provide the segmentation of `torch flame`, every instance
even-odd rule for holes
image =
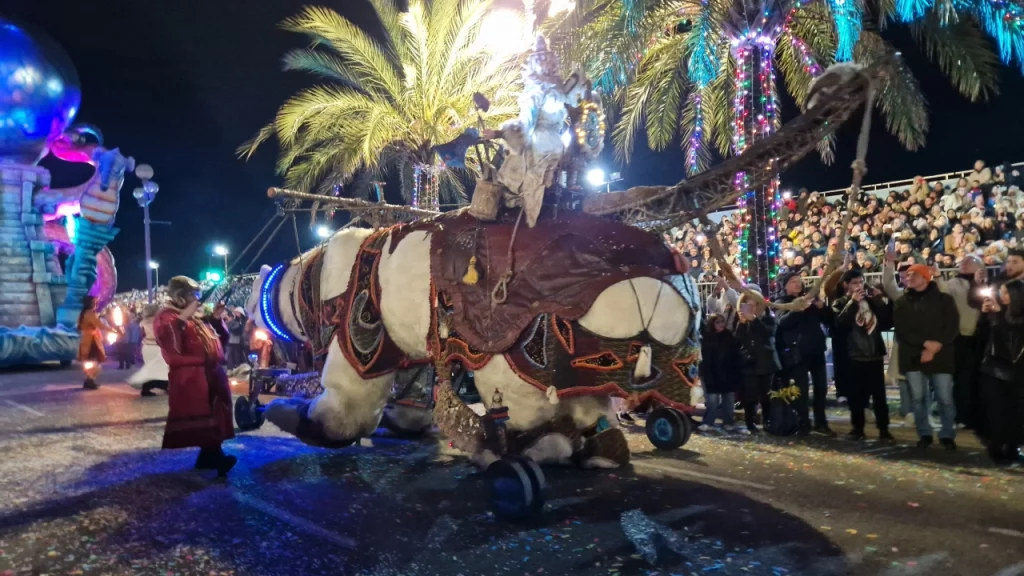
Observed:
[[[116,326],[121,326],[123,323],[123,312],[120,307],[115,307],[113,310],[113,319]],[[113,343],[113,341],[110,342]]]
[[[109,332],[108,334],[107,332],[107,340],[108,344],[112,345],[116,343],[118,338],[117,334],[113,332]]]

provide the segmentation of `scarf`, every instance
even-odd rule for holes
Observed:
[[[869,335],[873,333],[877,325],[877,320],[873,312],[870,307],[869,303],[866,299],[860,301],[858,304],[858,310],[856,316],[856,321],[857,325],[863,328]]]

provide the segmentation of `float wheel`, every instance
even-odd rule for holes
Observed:
[[[523,457],[506,457],[491,464],[487,470],[491,491],[491,504],[496,515],[503,520],[514,521],[526,520],[540,512],[543,508],[546,485],[544,474],[540,467],[531,459]]]
[[[682,446],[690,439],[692,432],[692,424],[687,416],[676,409],[664,407],[658,407],[648,415],[645,428],[648,439],[657,449],[666,450],[673,450]]]
[[[236,399],[234,407],[234,414],[236,423],[239,429],[244,431],[253,430],[260,428],[264,422],[264,417],[258,400],[251,403],[246,397],[241,396]]]

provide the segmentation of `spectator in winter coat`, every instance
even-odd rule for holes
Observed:
[[[852,429],[848,436],[855,440],[865,439],[865,412],[869,399],[872,401],[880,440],[893,440],[892,436],[888,430],[889,418],[885,389],[884,360],[886,349],[880,333],[891,328],[892,307],[884,298],[880,290],[866,286],[863,274],[858,270],[850,270],[844,274],[842,283],[846,285],[846,294],[834,301],[835,327],[833,332],[834,354],[845,358],[842,364],[848,373],[847,383]]]
[[[720,414],[725,429],[732,430],[734,423],[735,394],[742,381],[740,347],[736,337],[727,329],[725,316],[715,314],[708,317],[702,337],[700,375],[705,394],[706,411],[702,423],[710,429],[715,426],[716,420]]]
[[[781,368],[775,344],[776,328],[776,320],[767,310],[763,303],[750,301],[745,295],[740,298],[738,311],[739,321],[734,332],[740,346],[742,365],[741,371],[743,376],[743,399],[747,429],[752,435],[760,432],[755,423],[757,404],[761,405],[763,420],[767,420],[769,413],[768,395],[775,375]],[[756,285],[750,285],[749,288],[757,292]]]
[[[811,429],[808,404],[810,383],[807,376],[810,371],[814,384],[814,430],[825,434],[834,435],[828,426],[825,410],[825,397],[827,393],[827,379],[824,353],[826,349],[826,340],[823,325],[830,326],[832,322],[832,312],[821,299],[815,298],[809,307],[801,311],[781,311],[778,316],[778,327],[776,341],[783,370],[783,380],[786,384],[792,379],[802,392],[795,404],[800,420],[800,435],[806,435]],[[780,277],[780,284],[783,288],[783,293],[775,302],[790,303],[803,295],[804,286],[799,274],[790,273]]]
[[[910,387],[919,439],[918,447],[927,448],[933,441],[931,425],[929,419],[929,384],[934,390],[938,401],[942,427],[939,435],[940,441],[948,450],[956,450],[955,406],[953,400],[953,378],[955,359],[953,344],[959,332],[959,314],[953,297],[940,291],[939,287],[932,281],[933,271],[924,265],[913,265],[906,272],[906,289],[902,298],[896,301],[894,311],[895,337],[899,344],[899,363]]]
[[[982,309],[986,314],[990,328],[981,368],[981,386],[986,418],[988,422],[987,447],[990,458],[999,465],[1011,464],[1020,458],[1019,451],[1024,439],[1024,367],[1021,361],[1024,356],[1024,281],[1011,281],[1000,286],[997,296],[986,296]]]

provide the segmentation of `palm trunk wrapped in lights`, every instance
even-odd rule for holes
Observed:
[[[439,171],[443,169],[432,165],[422,164],[415,164],[413,171],[413,188],[411,192],[411,205],[415,208],[419,208],[436,212],[440,210],[440,194]]]
[[[780,122],[777,113],[777,93],[773,60],[776,41],[759,29],[755,32],[745,31],[743,37],[734,40],[733,55],[737,63],[734,76],[733,129],[734,153],[740,154],[755,142],[768,137],[778,128]],[[776,176],[766,185],[752,190],[746,173],[737,173],[735,182],[738,189],[747,191],[738,199],[738,238],[742,280],[759,285],[763,294],[768,294],[774,283],[778,272],[777,212],[779,205],[779,180]]]

